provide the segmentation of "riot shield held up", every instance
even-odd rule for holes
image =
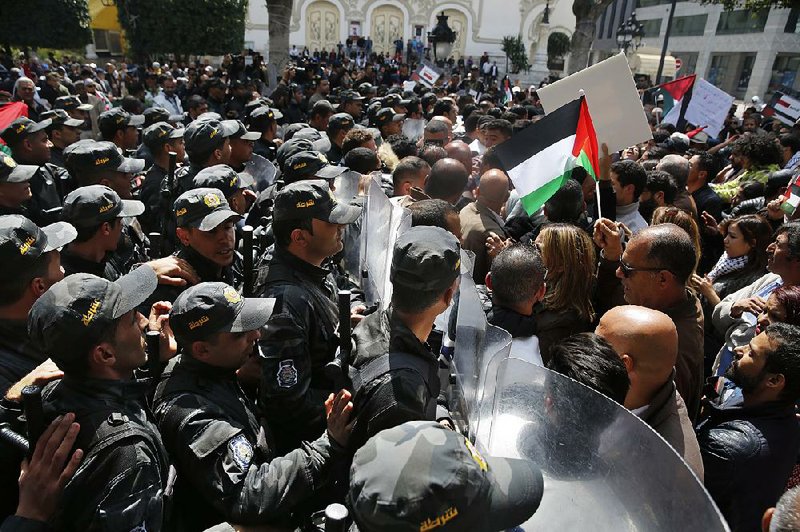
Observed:
[[[248,175],[255,184],[258,192],[262,191],[269,187],[275,180],[277,173],[277,169],[273,163],[267,159],[255,153],[250,160],[245,164],[245,168],[242,173]]]
[[[497,365],[496,386],[493,395],[484,395],[484,401],[492,402],[489,431],[481,430],[477,443],[491,455],[528,458],[541,468],[544,479],[544,495],[537,511],[521,528],[526,531],[539,530],[561,530],[724,531],[730,529],[701,483],[677,453],[651,428],[625,408],[593,390],[557,373],[515,358],[505,358]]]
[[[391,202],[375,179],[370,179],[362,221],[360,252],[360,280],[368,305],[378,304],[387,305],[391,298],[392,289],[390,274],[393,250],[397,237],[411,227],[411,216],[408,210]]]
[[[481,413],[481,405],[483,397],[493,395],[495,380],[487,380],[485,376],[496,373],[496,364],[509,356],[512,339],[508,332],[487,322],[486,316],[469,268],[462,268],[455,322],[455,342],[452,367],[452,371],[455,375],[456,383],[452,388],[451,407],[458,412],[458,418],[468,427],[470,435],[474,437],[483,428],[479,426],[492,412]],[[471,261],[462,249],[462,264]]]
[[[363,214],[356,222],[347,226],[344,232],[344,255],[343,260],[345,270],[352,280],[358,282],[361,274],[360,270],[361,264],[360,260],[361,232],[365,218]],[[333,193],[337,201],[344,203],[359,203],[363,206],[365,202],[365,197],[359,196],[359,184],[362,177],[360,173],[348,170],[336,178]]]

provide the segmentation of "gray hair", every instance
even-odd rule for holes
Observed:
[[[689,161],[685,158],[679,155],[674,154],[670,154],[663,157],[658,164],[656,169],[670,174],[676,181],[680,189],[685,188],[688,180],[689,170]]]
[[[36,87],[36,85],[33,80],[27,77],[23,76],[21,76],[16,80],[14,84],[12,93],[12,97],[16,98],[18,88],[22,83],[27,82],[31,83],[34,87],[34,91]]]
[[[787,491],[783,494],[778,502],[770,523],[769,532],[795,532],[800,530],[800,485]]]

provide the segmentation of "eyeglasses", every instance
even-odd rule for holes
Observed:
[[[619,262],[622,273],[625,278],[629,278],[633,272],[649,272],[668,271],[674,274],[671,270],[664,268],[635,268],[631,266],[626,263],[620,258]]]

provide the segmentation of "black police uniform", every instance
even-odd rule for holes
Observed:
[[[390,370],[363,384],[363,388],[355,395],[354,414],[357,418],[348,445],[353,450],[360,448],[367,440],[382,430],[413,420],[434,420],[447,416],[444,399],[439,407],[440,385],[438,377],[439,364],[438,357],[401,322],[391,308],[368,315],[353,331],[355,346],[352,365],[360,370],[386,353],[403,353],[419,359],[419,368],[404,367]]]
[[[178,474],[174,503],[176,519],[184,521],[177,526],[190,530],[203,530],[220,522],[229,521],[242,524],[285,523],[298,503],[311,497],[326,480],[335,445],[326,434],[311,443],[306,442],[284,456],[278,457],[255,413],[254,406],[240,388],[234,371],[208,365],[185,354],[170,362],[155,395],[155,412],[165,444],[174,458]]]
[[[30,181],[30,187],[32,196],[27,205],[30,219],[39,225],[47,225],[59,221],[61,217],[61,208],[63,204],[63,198],[68,191],[66,189],[71,179],[66,169],[50,163],[42,165]],[[17,160],[21,164],[26,164],[22,161]],[[62,197],[62,188],[65,192]]]
[[[47,386],[42,396],[46,415],[49,419],[73,411],[81,428],[74,447],[85,451],[82,463],[71,480],[66,485],[58,513],[50,520],[54,529],[69,531],[140,530],[161,531],[165,512],[164,488],[167,484],[168,458],[156,427],[150,418],[145,406],[145,397],[150,388],[149,383],[133,381],[125,382],[65,376],[62,380]]]
[[[297,257],[278,244],[269,266],[264,297],[276,298],[275,308],[260,342],[262,375],[260,400],[268,425],[275,435],[279,453],[297,447],[301,441],[315,438],[325,427],[324,401],[334,390],[334,383],[325,375],[324,366],[333,359],[338,343],[338,313],[336,279],[330,270],[318,267]],[[274,222],[315,218],[342,225],[350,224],[360,216],[361,208],[337,202],[330,192],[328,183],[320,179],[289,184],[275,197]]]
[[[277,144],[272,141],[268,141],[261,138],[254,142],[254,146],[253,153],[261,156],[267,159],[272,162],[275,162],[278,147]]]
[[[326,153],[326,157],[331,164],[337,165],[340,163],[344,156],[342,149],[334,143],[332,141],[330,150]]]
[[[147,234],[161,231],[161,225],[162,216],[171,210],[171,205],[167,205],[168,201],[164,202],[161,192],[162,183],[164,183],[168,175],[168,170],[161,167],[154,163],[145,174],[142,185],[139,192],[139,199],[145,204],[145,212],[140,221],[144,230]]]
[[[140,264],[149,260],[146,253],[147,241],[141,240],[141,234],[129,226],[124,226],[117,249],[112,252],[108,252],[101,262],[91,261],[74,254],[67,248],[61,251],[61,263],[66,275],[77,273],[89,273],[113,281],[129,272],[135,265]]]
[[[63,149],[53,146],[51,150],[50,164],[63,168],[65,168],[65,158],[63,153]]]
[[[330,270],[317,267],[296,257],[280,246],[276,246],[269,268],[264,297],[273,297],[277,300],[274,313],[267,325],[266,333],[260,341],[263,377],[261,389],[261,404],[268,424],[274,432],[279,452],[297,447],[300,441],[312,439],[325,428],[324,402],[334,390],[334,383],[324,375],[324,365],[333,359],[338,343],[338,312],[336,300],[337,289],[335,279]]]

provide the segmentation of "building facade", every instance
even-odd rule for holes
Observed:
[[[547,57],[546,50],[548,37],[554,32],[561,32],[571,37],[575,24],[571,0],[407,0],[295,0],[290,29],[290,44],[301,50],[307,46],[310,52],[334,49],[350,35],[369,36],[373,42],[373,51],[393,53],[395,40],[400,39],[405,43],[415,37],[426,40],[427,33],[436,25],[437,15],[443,12],[448,16],[448,25],[458,33],[453,48],[453,58],[472,57],[476,61],[485,51],[501,67],[505,67],[505,55],[501,49],[503,37],[521,35],[529,52],[529,61],[541,68]],[[245,39],[246,45],[268,56],[268,16],[265,2],[250,2]],[[546,7],[549,11],[549,24],[543,24],[543,17]]]
[[[695,73],[740,100],[756,96],[767,98],[782,86],[795,90],[800,89],[800,25],[798,21],[800,9],[783,9],[775,8],[759,13],[743,10],[725,11],[722,6],[688,2],[677,2],[668,44],[668,54],[680,60],[681,67],[675,75],[680,76]],[[597,23],[592,59],[597,61],[617,52],[616,29],[635,10],[637,18],[644,28],[644,41],[648,51],[661,49],[666,31],[670,7],[670,0],[615,0]]]

